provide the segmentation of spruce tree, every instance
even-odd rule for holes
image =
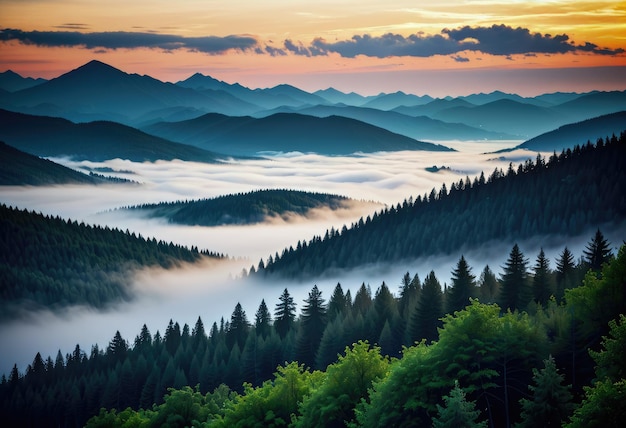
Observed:
[[[588,244],[583,252],[586,261],[591,269],[597,272],[601,270],[603,264],[609,261],[612,255],[609,242],[604,237],[600,230],[598,228],[593,239]]]
[[[279,298],[279,302],[276,306],[274,314],[275,315],[274,328],[282,340],[292,328],[295,320],[296,314],[295,310],[296,306],[293,300],[286,287]]]
[[[464,391],[459,386],[457,381],[451,391],[449,396],[443,396],[444,406],[437,405],[438,415],[432,419],[433,428],[487,428],[487,421],[476,421],[480,414],[480,410],[476,410],[474,401],[467,401]]]
[[[326,326],[326,305],[321,292],[315,284],[308,296],[302,309],[301,316],[300,328],[296,345],[296,360],[308,367],[314,367],[316,354],[323,334]]]
[[[522,410],[521,415],[522,420],[515,428],[550,427],[560,427],[573,410],[572,399],[573,397],[569,389],[569,386],[563,385],[564,376],[558,373],[554,358],[551,355],[548,359],[544,360],[544,368],[540,370],[533,369],[533,384],[528,386],[532,395],[531,399],[524,398],[520,400]]]
[[[561,302],[564,296],[564,290],[572,288],[575,286],[574,279],[575,281],[575,271],[574,256],[566,246],[556,262],[556,296],[557,302]]]
[[[230,350],[236,343],[241,351],[244,347],[248,334],[250,326],[245,313],[240,303],[237,304],[231,316],[231,321],[226,336],[227,344]]]
[[[493,272],[487,264],[480,275],[479,286],[479,291],[480,301],[483,303],[495,303],[499,296],[499,285],[496,276]]]
[[[255,325],[256,335],[264,338],[268,336],[270,332],[271,328],[271,315],[268,309],[264,299],[262,301],[255,315]]]
[[[549,267],[549,261],[546,257],[543,249],[541,249],[536,261],[534,268],[534,273],[532,289],[533,289],[533,297],[536,302],[543,305],[547,303],[552,293],[552,283],[551,278],[552,278]]]
[[[448,294],[446,300],[446,312],[451,314],[455,312],[463,309],[470,303],[469,301],[470,297],[475,297],[476,290],[475,277],[471,272],[471,269],[462,255],[458,262],[456,267],[452,272],[452,285],[448,290]]]
[[[328,304],[328,320],[331,321],[337,317],[337,316],[344,315],[348,305],[347,304],[346,297],[344,293],[340,283],[337,283]]]
[[[442,324],[440,319],[443,315],[443,293],[439,282],[433,270],[431,271],[424,281],[417,305],[411,318],[410,333],[410,337],[412,342],[418,341],[425,338],[429,342],[438,339],[438,329]]]
[[[529,301],[528,289],[527,279],[528,281],[527,265],[527,261],[516,243],[511,251],[503,269],[504,271],[500,281],[501,285],[500,294],[499,305],[503,310],[510,309],[513,311],[517,309],[522,309]]]

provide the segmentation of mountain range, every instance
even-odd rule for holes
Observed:
[[[94,60],[51,80],[24,78],[9,70],[0,74],[1,139],[23,151],[39,156],[67,156],[97,160],[118,157],[134,160],[179,159],[212,162],[222,156],[255,156],[262,152],[285,151],[315,152],[325,154],[403,150],[448,150],[445,140],[528,140],[566,125],[625,110],[626,91],[542,94],[533,98],[499,92],[437,99],[400,92],[365,96],[329,88],[312,93],[284,84],[269,88],[251,89],[236,83],[227,83],[199,73],[176,83],[163,82],[150,76],[126,73],[109,65]],[[552,147],[570,139],[548,134],[541,147]],[[594,134],[606,135],[616,131],[613,125],[610,129],[596,128]],[[554,144],[545,143],[546,138],[555,138]],[[579,138],[570,144],[581,143]]]

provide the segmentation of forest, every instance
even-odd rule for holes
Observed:
[[[59,351],[54,359],[37,354],[23,374],[16,367],[0,381],[0,410],[9,426],[166,427],[200,426],[213,427],[292,426],[296,427],[479,426],[501,427],[548,426],[618,426],[626,415],[626,286],[626,244],[615,253],[599,229],[577,259],[566,246],[557,258],[555,271],[541,249],[533,265],[515,243],[499,277],[486,265],[478,276],[462,255],[453,271],[451,284],[443,288],[433,271],[422,277],[405,273],[396,294],[383,282],[374,293],[364,283],[353,296],[339,284],[327,299],[314,285],[297,314],[296,305],[287,288],[279,297],[272,314],[264,299],[251,319],[238,303],[229,320],[214,321],[207,332],[200,316],[193,327],[170,321],[164,333],[152,333],[145,324],[131,342],[116,332],[106,348],[85,350],[78,346],[65,356]]]
[[[511,164],[506,172],[497,168],[488,176],[482,173],[472,181],[469,177],[451,185],[449,191],[445,184],[439,189],[387,208],[340,230],[332,229],[307,241],[298,241],[296,247],[287,248],[250,269],[256,276],[299,278],[325,274],[332,278],[333,271],[373,263],[411,260],[423,256],[452,253],[494,241],[503,242],[548,235],[575,236],[587,225],[621,223],[626,216],[626,143],[626,133],[622,132],[619,137],[614,135],[565,150],[546,159],[538,155],[535,161],[527,160],[515,170]]]
[[[163,217],[172,223],[188,225],[215,226],[230,224],[254,224],[263,222],[273,217],[281,217],[285,219],[294,214],[305,216],[312,209],[325,207],[335,210],[341,208],[349,199],[338,195],[282,189],[268,189],[262,190],[221,196],[209,199],[189,201],[165,202],[128,207],[127,210],[138,210],[146,212],[152,217]]]
[[[0,283],[4,285],[0,290],[0,318],[10,318],[24,308],[45,307],[52,309],[73,304],[84,304],[101,308],[113,302],[132,297],[127,282],[127,275],[130,270],[151,266],[169,267],[185,262],[196,262],[205,257],[220,259],[223,255],[196,248],[188,248],[132,233],[107,227],[95,226],[19,209],[0,204]]]

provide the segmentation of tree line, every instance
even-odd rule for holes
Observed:
[[[171,223],[188,225],[215,226],[231,224],[253,224],[266,221],[268,217],[298,214],[299,215],[306,215],[308,211],[314,208],[326,207],[335,210],[341,208],[348,198],[342,196],[322,193],[280,189],[267,189],[243,193],[224,195],[213,198],[188,201],[163,202],[155,204],[145,204],[129,207],[125,209],[147,211],[152,217],[164,217]]]
[[[563,151],[546,159],[539,154],[534,162],[530,160],[519,164],[517,170],[510,164],[507,172],[497,168],[488,176],[482,173],[472,181],[469,177],[452,184],[449,190],[445,184],[440,189],[386,208],[339,230],[333,228],[321,236],[316,236],[309,240],[298,241],[296,247],[291,246],[250,268],[246,274],[291,278],[305,278],[326,273],[330,278],[335,269],[351,268],[371,263],[411,260],[425,255],[446,254],[478,246],[491,241],[509,242],[539,235],[575,236],[586,226],[623,222],[626,213],[626,131],[618,136],[608,137]]]
[[[9,318],[24,305],[43,306],[53,308],[76,304],[86,304],[95,307],[102,307],[115,301],[130,298],[127,276],[129,270],[150,266],[160,266],[167,268],[183,262],[193,263],[205,257],[223,258],[223,255],[193,247],[189,248],[144,237],[128,231],[99,226],[95,226],[7,206],[0,203],[0,281],[3,285],[0,290],[0,318]]]
[[[597,394],[623,394],[620,352],[601,346],[602,336],[609,334],[610,322],[626,311],[626,247],[621,248],[616,258],[601,231],[597,231],[576,264],[567,248],[560,254],[554,271],[541,250],[532,269],[518,246],[514,245],[498,279],[487,265],[477,279],[462,255],[454,269],[450,286],[443,288],[432,271],[423,279],[406,272],[396,296],[384,282],[374,293],[364,283],[353,296],[338,283],[328,301],[314,285],[297,315],[295,302],[286,288],[271,313],[264,299],[251,320],[238,303],[229,320],[215,321],[207,332],[200,316],[193,327],[170,321],[163,335],[158,331],[153,335],[145,324],[131,344],[117,332],[104,350],[95,345],[88,353],[77,345],[73,352],[64,356],[59,351],[54,359],[37,354],[23,374],[16,367],[0,381],[0,402],[9,422],[23,426],[82,426],[89,420],[88,426],[137,426],[325,426],[397,426],[411,422],[429,425],[439,413],[442,417],[462,400],[471,404],[473,420],[495,426],[509,426],[515,422],[536,424],[535,391],[550,379],[559,381],[559,399],[546,417],[567,420],[576,404],[598,398],[587,388],[598,376],[598,354],[605,358],[604,369],[612,375]],[[624,331],[624,321],[619,321],[614,330]],[[611,357],[601,352],[618,352]]]

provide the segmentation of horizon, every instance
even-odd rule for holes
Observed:
[[[393,94],[398,93],[420,97],[430,97],[434,99],[455,98],[460,98],[478,95],[488,95],[496,93],[501,93],[511,95],[517,95],[523,98],[532,98],[547,95],[562,93],[569,93],[581,95],[596,92],[621,92],[626,91],[626,87],[623,89],[598,89],[598,88],[576,91],[557,90],[544,92],[537,92],[533,94],[525,94],[496,88],[488,91],[478,91],[455,95],[434,95],[427,93],[419,94],[401,89],[390,92],[380,92],[373,94],[362,93],[355,91],[346,91],[334,86],[329,86],[313,90],[309,90],[290,83],[277,83],[276,85],[263,87],[250,87],[240,82],[227,82],[209,74],[206,74],[199,71],[175,81],[162,80],[155,76],[145,73],[138,73],[130,72],[98,59],[92,58],[84,63],[62,72],[55,76],[48,78],[40,76],[26,76],[12,69],[0,70],[0,74],[13,73],[24,79],[43,79],[47,82],[53,80],[87,65],[93,62],[104,64],[128,75],[135,75],[151,77],[164,83],[169,83],[176,84],[187,80],[197,75],[213,79],[231,85],[238,84],[251,90],[260,89],[269,89],[283,85],[288,85],[312,94],[329,90],[335,90],[345,94],[355,94],[367,98]],[[626,67],[609,67],[623,69],[626,74]]]
[[[167,1],[123,3],[116,0],[105,4],[78,4],[63,0],[35,0],[27,2],[8,0],[1,5],[0,40],[3,51],[0,69],[11,70],[25,77],[53,78],[94,58],[130,73],[147,74],[165,82],[177,82],[198,72],[228,83],[239,83],[252,89],[272,87],[284,83],[312,92],[332,87],[346,93],[355,92],[366,96],[399,91],[436,97],[489,93],[496,90],[528,97],[544,93],[626,90],[626,30],[621,23],[626,16],[626,9],[611,1],[562,1],[476,2],[468,0],[447,0],[435,4],[417,5],[407,0],[395,0],[390,3],[344,1],[339,3],[263,2],[238,1],[231,4],[209,4],[192,1],[174,5]]]

